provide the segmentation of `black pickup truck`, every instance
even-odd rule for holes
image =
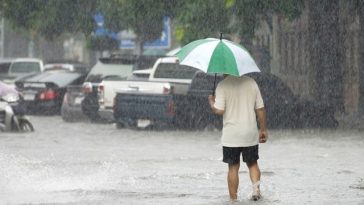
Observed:
[[[165,94],[127,93],[117,93],[114,106],[114,117],[118,127],[123,127],[126,125],[130,127],[167,124],[171,127],[185,128],[190,129],[200,129],[212,125],[218,129],[222,128],[222,118],[213,114],[208,104],[207,98],[212,92],[214,79],[213,75],[197,72],[193,78],[191,84],[187,85],[189,89],[184,93],[175,93],[171,88],[172,92]],[[286,85],[277,77],[271,74],[263,73],[248,74],[252,78],[256,81],[260,88],[267,112],[268,128],[294,128],[317,127],[328,127],[333,128],[338,126],[338,123],[334,116],[335,110],[329,107],[316,102],[301,99],[294,95],[290,88]],[[217,76],[217,83],[223,79],[222,76]]]

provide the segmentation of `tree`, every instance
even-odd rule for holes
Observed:
[[[225,5],[225,0],[186,0],[184,6],[183,4],[181,8],[176,15],[176,27],[177,38],[184,44],[197,39],[209,37],[219,37],[220,31],[224,34],[229,34],[230,30],[228,29],[230,16],[227,9]]]
[[[290,20],[292,20],[300,16],[301,12],[304,8],[304,4],[303,0],[226,0],[226,5],[234,20],[234,24],[232,26],[232,31],[238,34],[240,38],[244,43],[244,44],[249,46],[254,35],[255,30],[259,25],[261,21],[265,21],[271,26],[272,19],[273,14],[279,14],[284,16]]]
[[[34,35],[38,34],[48,39],[52,39],[66,33],[83,33],[87,35],[90,34],[94,27],[94,22],[92,17],[96,10],[98,4],[98,0],[90,0],[86,1],[80,0],[30,0],[2,0],[0,3],[0,7],[2,15],[16,26],[22,27],[28,30]]]
[[[249,44],[254,35],[254,32],[261,20],[266,20],[269,24],[272,13],[279,13],[291,19],[293,19],[299,16],[304,6],[303,0],[187,0],[186,2],[177,14],[177,34],[183,44],[196,39],[210,37],[218,36],[220,32],[227,34],[237,34],[245,44]]]
[[[106,23],[106,27],[111,30],[117,32],[122,30],[129,29],[133,31],[136,35],[136,39],[134,39],[136,43],[135,53],[138,55],[141,55],[143,48],[143,44],[147,41],[154,40],[159,38],[162,32],[163,28],[163,16],[173,16],[175,9],[183,1],[173,0],[152,0],[154,1],[146,0],[110,0],[108,1],[102,1],[100,8],[101,13],[105,15]]]

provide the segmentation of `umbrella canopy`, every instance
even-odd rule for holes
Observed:
[[[240,76],[247,73],[256,72],[260,72],[260,71],[254,60],[246,49],[242,46],[233,42],[227,40],[221,39],[212,38],[203,39],[194,41],[181,48],[181,50],[175,54],[180,60],[180,64],[186,65],[197,68],[205,72],[210,73],[217,73],[228,74],[236,76]]]

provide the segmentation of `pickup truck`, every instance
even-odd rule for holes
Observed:
[[[113,112],[112,114],[113,105],[113,101],[117,90],[119,90],[132,89],[133,87],[134,86],[130,85],[130,81],[144,81],[148,80],[151,73],[152,69],[142,69],[144,70],[139,70],[133,71],[132,75],[127,78],[127,80],[121,80],[113,78],[110,79],[106,79],[101,82],[98,87],[98,100],[99,108],[98,113],[101,118],[105,119],[110,122],[114,122]]]
[[[117,92],[130,92],[154,94],[170,92],[171,86],[177,92],[186,92],[188,86],[191,82],[192,76],[197,70],[194,68],[179,65],[178,59],[175,57],[162,57],[157,59],[152,68],[143,70],[134,71],[132,75],[126,80],[122,80],[113,78],[105,79],[99,84],[98,91],[98,95],[99,109],[98,113],[102,118],[114,121],[113,114],[113,103]]]
[[[133,71],[147,68],[151,66],[156,60],[159,56],[140,56],[116,55],[108,58],[100,58],[99,62],[92,68],[87,77],[83,85],[84,98],[81,103],[82,112],[93,122],[104,122],[105,120],[98,113],[99,108],[98,99],[98,89],[99,85],[103,80],[108,79],[125,80],[132,75]]]
[[[135,90],[117,91],[114,107],[114,117],[118,128],[125,127],[145,127],[151,125],[156,127],[163,126],[174,127],[188,129],[202,129],[209,125],[212,125],[217,128],[222,128],[221,118],[213,114],[210,109],[207,100],[208,95],[212,93],[213,88],[214,76],[200,72],[190,67],[179,65],[179,68],[175,68],[169,72],[163,72],[164,76],[170,76],[175,78],[179,75],[186,82],[171,82],[167,83],[159,82],[145,82],[143,89]],[[220,75],[218,80],[223,79]]]

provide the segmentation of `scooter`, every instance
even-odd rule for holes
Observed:
[[[18,94],[13,93],[9,93],[9,94],[2,96],[0,96],[0,131],[26,132],[30,132],[34,131],[34,128],[28,117],[25,114],[25,110],[21,103],[21,99],[20,99]]]

